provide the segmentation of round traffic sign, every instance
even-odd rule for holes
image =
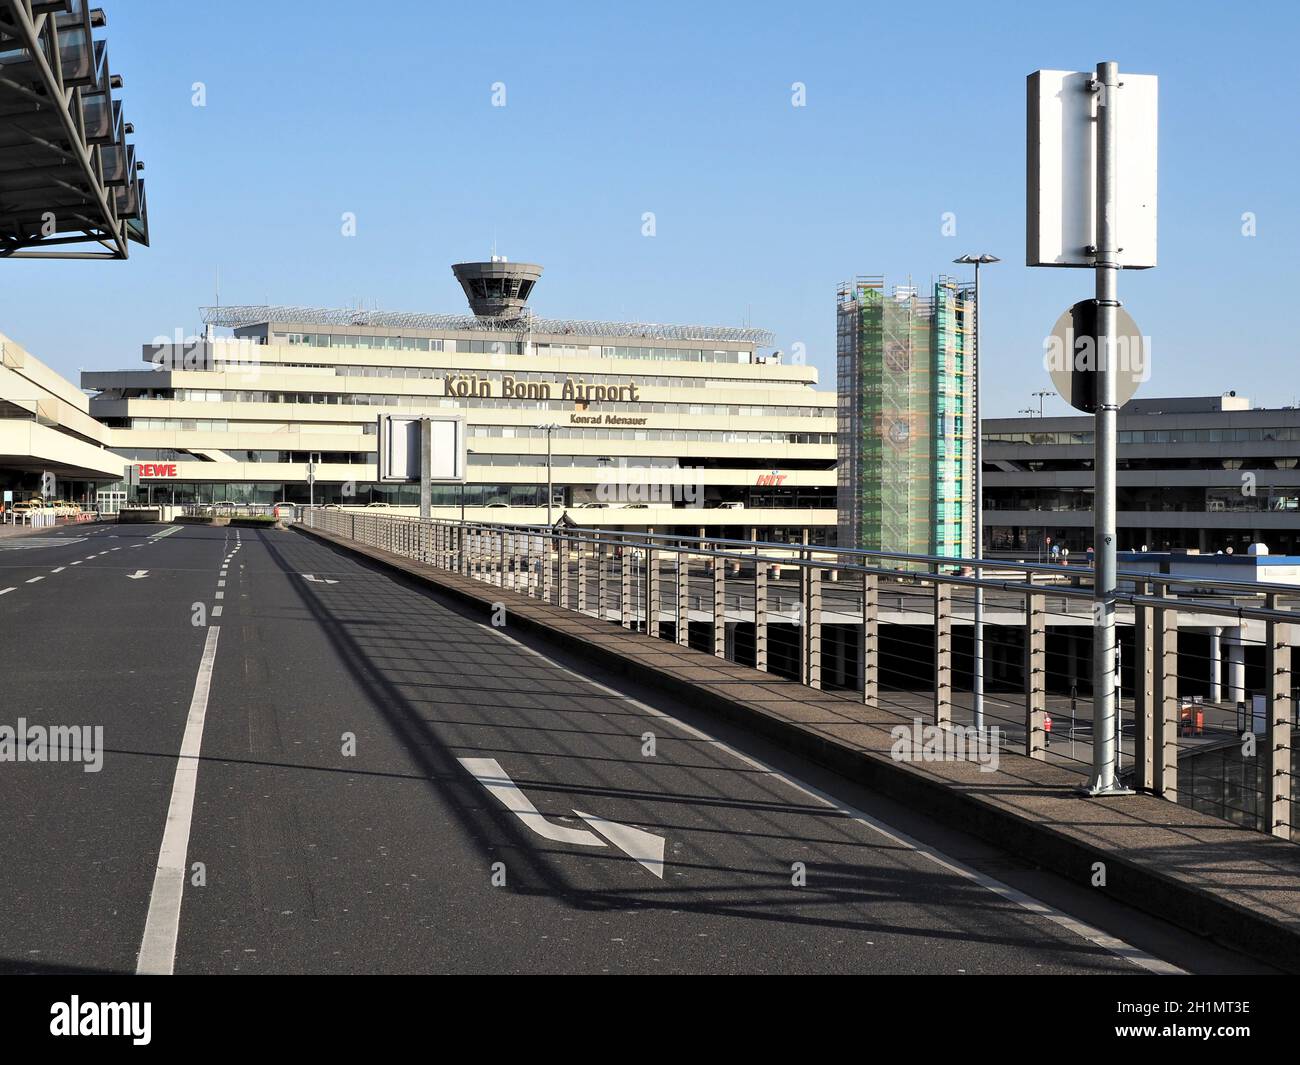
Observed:
[[[1058,393],[1075,408],[1086,413],[1094,413],[1098,407],[1100,351],[1097,341],[1097,304],[1095,298],[1078,302],[1059,317],[1045,343],[1045,364]],[[1149,377],[1149,346],[1133,319],[1121,306],[1116,313],[1115,363],[1116,367],[1116,402],[1121,406],[1134,396],[1140,383]]]

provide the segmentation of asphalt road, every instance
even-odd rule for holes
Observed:
[[[1259,967],[957,834],[670,701],[614,683],[557,654],[518,641],[508,622],[498,628],[298,532],[157,526],[96,526],[0,543],[0,612],[5,681],[0,722],[103,726],[103,769],[68,763],[0,761],[0,898],[0,971],[218,972],[1036,973],[1251,972]]]

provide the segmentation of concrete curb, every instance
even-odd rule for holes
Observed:
[[[1180,878],[1157,866],[1093,848],[1048,824],[1000,806],[985,796],[935,779],[907,763],[897,762],[881,753],[845,744],[755,706],[668,674],[569,632],[562,633],[524,612],[511,612],[512,624],[608,670],[657,689],[775,741],[782,746],[848,778],[1080,884],[1089,884],[1093,863],[1104,859],[1107,872],[1106,894],[1140,910],[1284,970],[1300,974],[1300,909],[1293,921],[1278,920],[1226,896]],[[512,590],[483,585],[483,596],[414,569],[417,563],[301,526],[294,528],[386,568],[417,587],[431,587],[460,602],[480,608],[517,597]],[[1253,833],[1262,847],[1294,848],[1297,874],[1300,878],[1300,847]],[[519,597],[521,604],[545,605],[536,600]]]

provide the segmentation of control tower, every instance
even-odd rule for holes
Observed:
[[[506,321],[522,318],[529,294],[544,270],[540,265],[525,263],[511,263],[505,257],[494,255],[490,261],[457,263],[452,266],[453,272],[464,290],[473,314],[478,317],[496,318]]]

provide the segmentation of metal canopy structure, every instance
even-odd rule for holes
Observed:
[[[201,307],[204,323],[215,327],[240,328],[264,324],[336,326],[368,326],[382,328],[423,330],[504,331],[530,331],[532,335],[641,338],[686,341],[714,341],[750,343],[758,347],[772,347],[776,338],[769,330],[746,327],[679,325],[538,318],[529,314],[517,319],[419,313],[265,305],[232,305]]]
[[[104,13],[83,0],[0,0],[0,257],[127,259],[131,242],[149,245],[144,184],[133,146],[124,139],[133,131],[112,93],[121,87],[121,79],[109,72],[105,41],[93,38],[92,31],[105,25]],[[54,246],[88,244],[92,242],[105,249],[47,250]]]

